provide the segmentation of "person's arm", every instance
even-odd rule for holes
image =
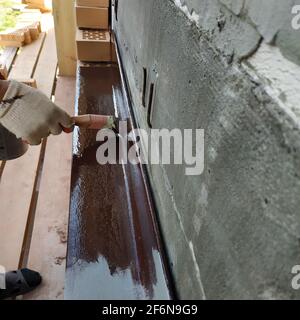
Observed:
[[[0,80],[0,123],[17,137],[22,139],[32,145],[36,145],[40,144],[42,139],[50,135],[50,134],[57,135],[61,133],[63,128],[72,128],[74,124],[70,116],[64,111],[57,106],[47,97],[40,91],[23,84],[16,81],[6,81]]]

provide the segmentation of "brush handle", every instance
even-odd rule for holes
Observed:
[[[75,125],[81,128],[90,129],[100,130],[104,128],[114,128],[115,126],[115,118],[112,116],[95,115],[91,114],[85,114],[87,115],[73,116],[72,119]],[[64,133],[70,133],[72,132],[74,128],[63,128]]]
[[[112,117],[110,116],[97,115],[87,114],[88,115],[84,115],[72,117],[76,126],[78,126],[82,128],[93,129],[97,129],[99,130],[110,125],[110,124]]]

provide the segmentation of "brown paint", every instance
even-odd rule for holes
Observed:
[[[127,164],[123,165],[99,165],[96,160],[96,152],[100,144],[96,142],[97,131],[76,128],[74,135],[69,231],[66,284],[65,299],[168,299],[172,297],[167,269],[160,241],[151,198],[142,168],[138,165]],[[90,113],[107,115],[114,114],[114,108],[118,109],[119,117],[126,119],[129,115],[128,106],[123,94],[119,70],[116,66],[79,67],[78,82],[78,114]]]

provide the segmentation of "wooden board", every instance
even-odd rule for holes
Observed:
[[[2,175],[6,164],[6,161],[0,161],[0,184],[1,182]]]
[[[76,53],[75,34],[76,30],[75,23],[75,19],[74,0],[66,0],[62,1],[58,0],[53,0],[53,12],[55,27],[57,46],[58,50],[58,54],[59,74],[62,76],[75,76],[76,72],[76,59],[77,61]]]
[[[47,12],[51,10],[51,6],[49,6],[49,2],[45,0],[23,0],[22,2],[27,4],[27,7],[31,9],[31,8],[35,9],[35,8],[39,9],[43,12]]]
[[[9,47],[5,48],[0,57],[0,67],[1,67],[5,69],[5,74],[1,73],[2,78],[5,80],[6,80],[8,75],[10,71],[11,66],[15,57],[17,53],[18,49],[13,47]],[[0,184],[1,182],[2,174],[3,174],[6,163],[6,161],[0,161]]]
[[[2,53],[0,57],[0,62],[4,63],[8,72],[10,72],[10,70],[12,66],[14,60],[18,51],[18,48],[12,47],[6,47]]]
[[[35,182],[41,148],[39,147],[31,147],[23,157],[15,160],[6,162],[5,169],[2,175],[0,187],[0,200],[1,206],[0,215],[1,219],[0,228],[0,254],[1,264],[9,270],[18,268],[22,248],[29,210],[33,192],[33,187]],[[35,42],[25,47],[21,50],[9,75],[9,79],[18,78],[30,78],[34,73],[35,69],[44,40],[46,34],[41,34],[40,38]]]
[[[6,47],[4,46],[21,47],[25,42],[25,32],[22,30],[18,31],[14,31],[10,33],[11,32],[4,33],[6,32],[0,33],[0,46]]]
[[[47,96],[51,99],[52,96],[56,73],[57,66],[57,62],[55,44],[55,40],[54,29],[48,31],[48,32],[35,69],[34,76],[37,83],[39,83],[38,88],[41,91]],[[19,267],[27,267],[28,256],[31,244],[32,232],[35,219],[36,208],[39,195],[39,184],[43,170],[43,161],[46,147],[47,143],[47,140],[44,140],[41,147],[39,163],[39,170],[35,180],[30,207],[22,248],[22,253],[20,258]]]
[[[0,64],[0,79],[2,80],[6,80],[7,78],[8,72],[7,74],[7,69],[5,64],[1,64],[1,61]]]
[[[9,79],[22,78],[32,78],[35,70],[36,63],[37,63],[42,46],[45,39],[45,33],[41,33],[38,39],[30,44],[26,46],[19,49],[19,55],[15,62],[11,71],[9,75]]]
[[[39,60],[35,70],[34,77],[33,77],[36,81],[39,90],[43,92],[49,97],[51,97],[55,78],[56,77],[57,61],[56,46],[54,29],[47,31],[47,36],[44,43],[43,48],[40,54]]]
[[[65,293],[65,299],[90,299],[94,300],[117,299],[121,300],[144,299],[170,299],[173,295],[170,284],[170,279],[164,254],[160,239],[151,195],[141,166],[128,164],[112,164],[98,165],[96,157],[99,146],[96,142],[97,130],[86,133],[84,129],[78,129],[78,134],[74,135],[73,146],[74,153],[72,167],[67,265]],[[79,114],[93,113],[110,114],[117,110],[120,115],[130,114],[128,102],[128,96],[123,89],[118,67],[112,66],[87,67],[79,68],[77,80],[77,105]],[[133,121],[123,116],[129,125],[129,131]],[[116,102],[116,91],[118,98]]]
[[[23,43],[22,41],[12,40],[1,40],[0,42],[0,46],[6,47],[4,46],[9,46],[13,47],[18,48],[22,47]]]
[[[16,160],[6,162],[5,169],[3,172],[0,185],[0,200],[1,206],[0,215],[1,219],[0,228],[0,264],[4,266],[7,270],[13,270],[18,268],[19,260],[22,247],[24,233],[32,194],[32,190],[35,179],[37,166],[39,157],[39,147],[33,147],[22,157]]]
[[[23,297],[23,299],[33,300],[36,299],[63,299],[65,268],[67,229],[69,210],[71,163],[72,135],[61,134],[61,136],[48,138],[43,171],[39,193],[39,197],[36,211],[34,228],[28,262],[28,267],[40,271],[43,277],[43,282],[42,286],[32,293]],[[71,114],[74,110],[75,90],[75,78],[59,78],[56,87],[55,100],[57,104]]]
[[[31,78],[29,79],[14,79],[17,81],[27,85],[33,88],[37,88],[37,84],[35,79]]]

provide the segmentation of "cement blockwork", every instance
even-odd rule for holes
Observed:
[[[240,63],[240,59],[246,59],[260,47],[262,35],[237,5],[228,9],[228,1],[192,1],[200,11],[186,12],[172,1],[144,0],[121,0],[118,5],[118,21],[114,21],[118,42],[128,81],[137,122],[141,128],[150,129],[147,119],[147,106],[149,97],[150,75],[154,67],[156,74],[155,90],[153,94],[151,124],[155,128],[205,128],[205,171],[201,176],[187,177],[183,166],[165,166],[153,165],[148,167],[155,196],[160,221],[179,297],[189,299],[261,299],[300,298],[300,292],[293,289],[291,285],[293,265],[300,264],[299,240],[300,236],[300,142],[299,119],[285,104],[268,90],[265,82],[255,70],[246,70]],[[205,10],[212,15],[197,20]],[[190,20],[189,15],[195,18]]]

